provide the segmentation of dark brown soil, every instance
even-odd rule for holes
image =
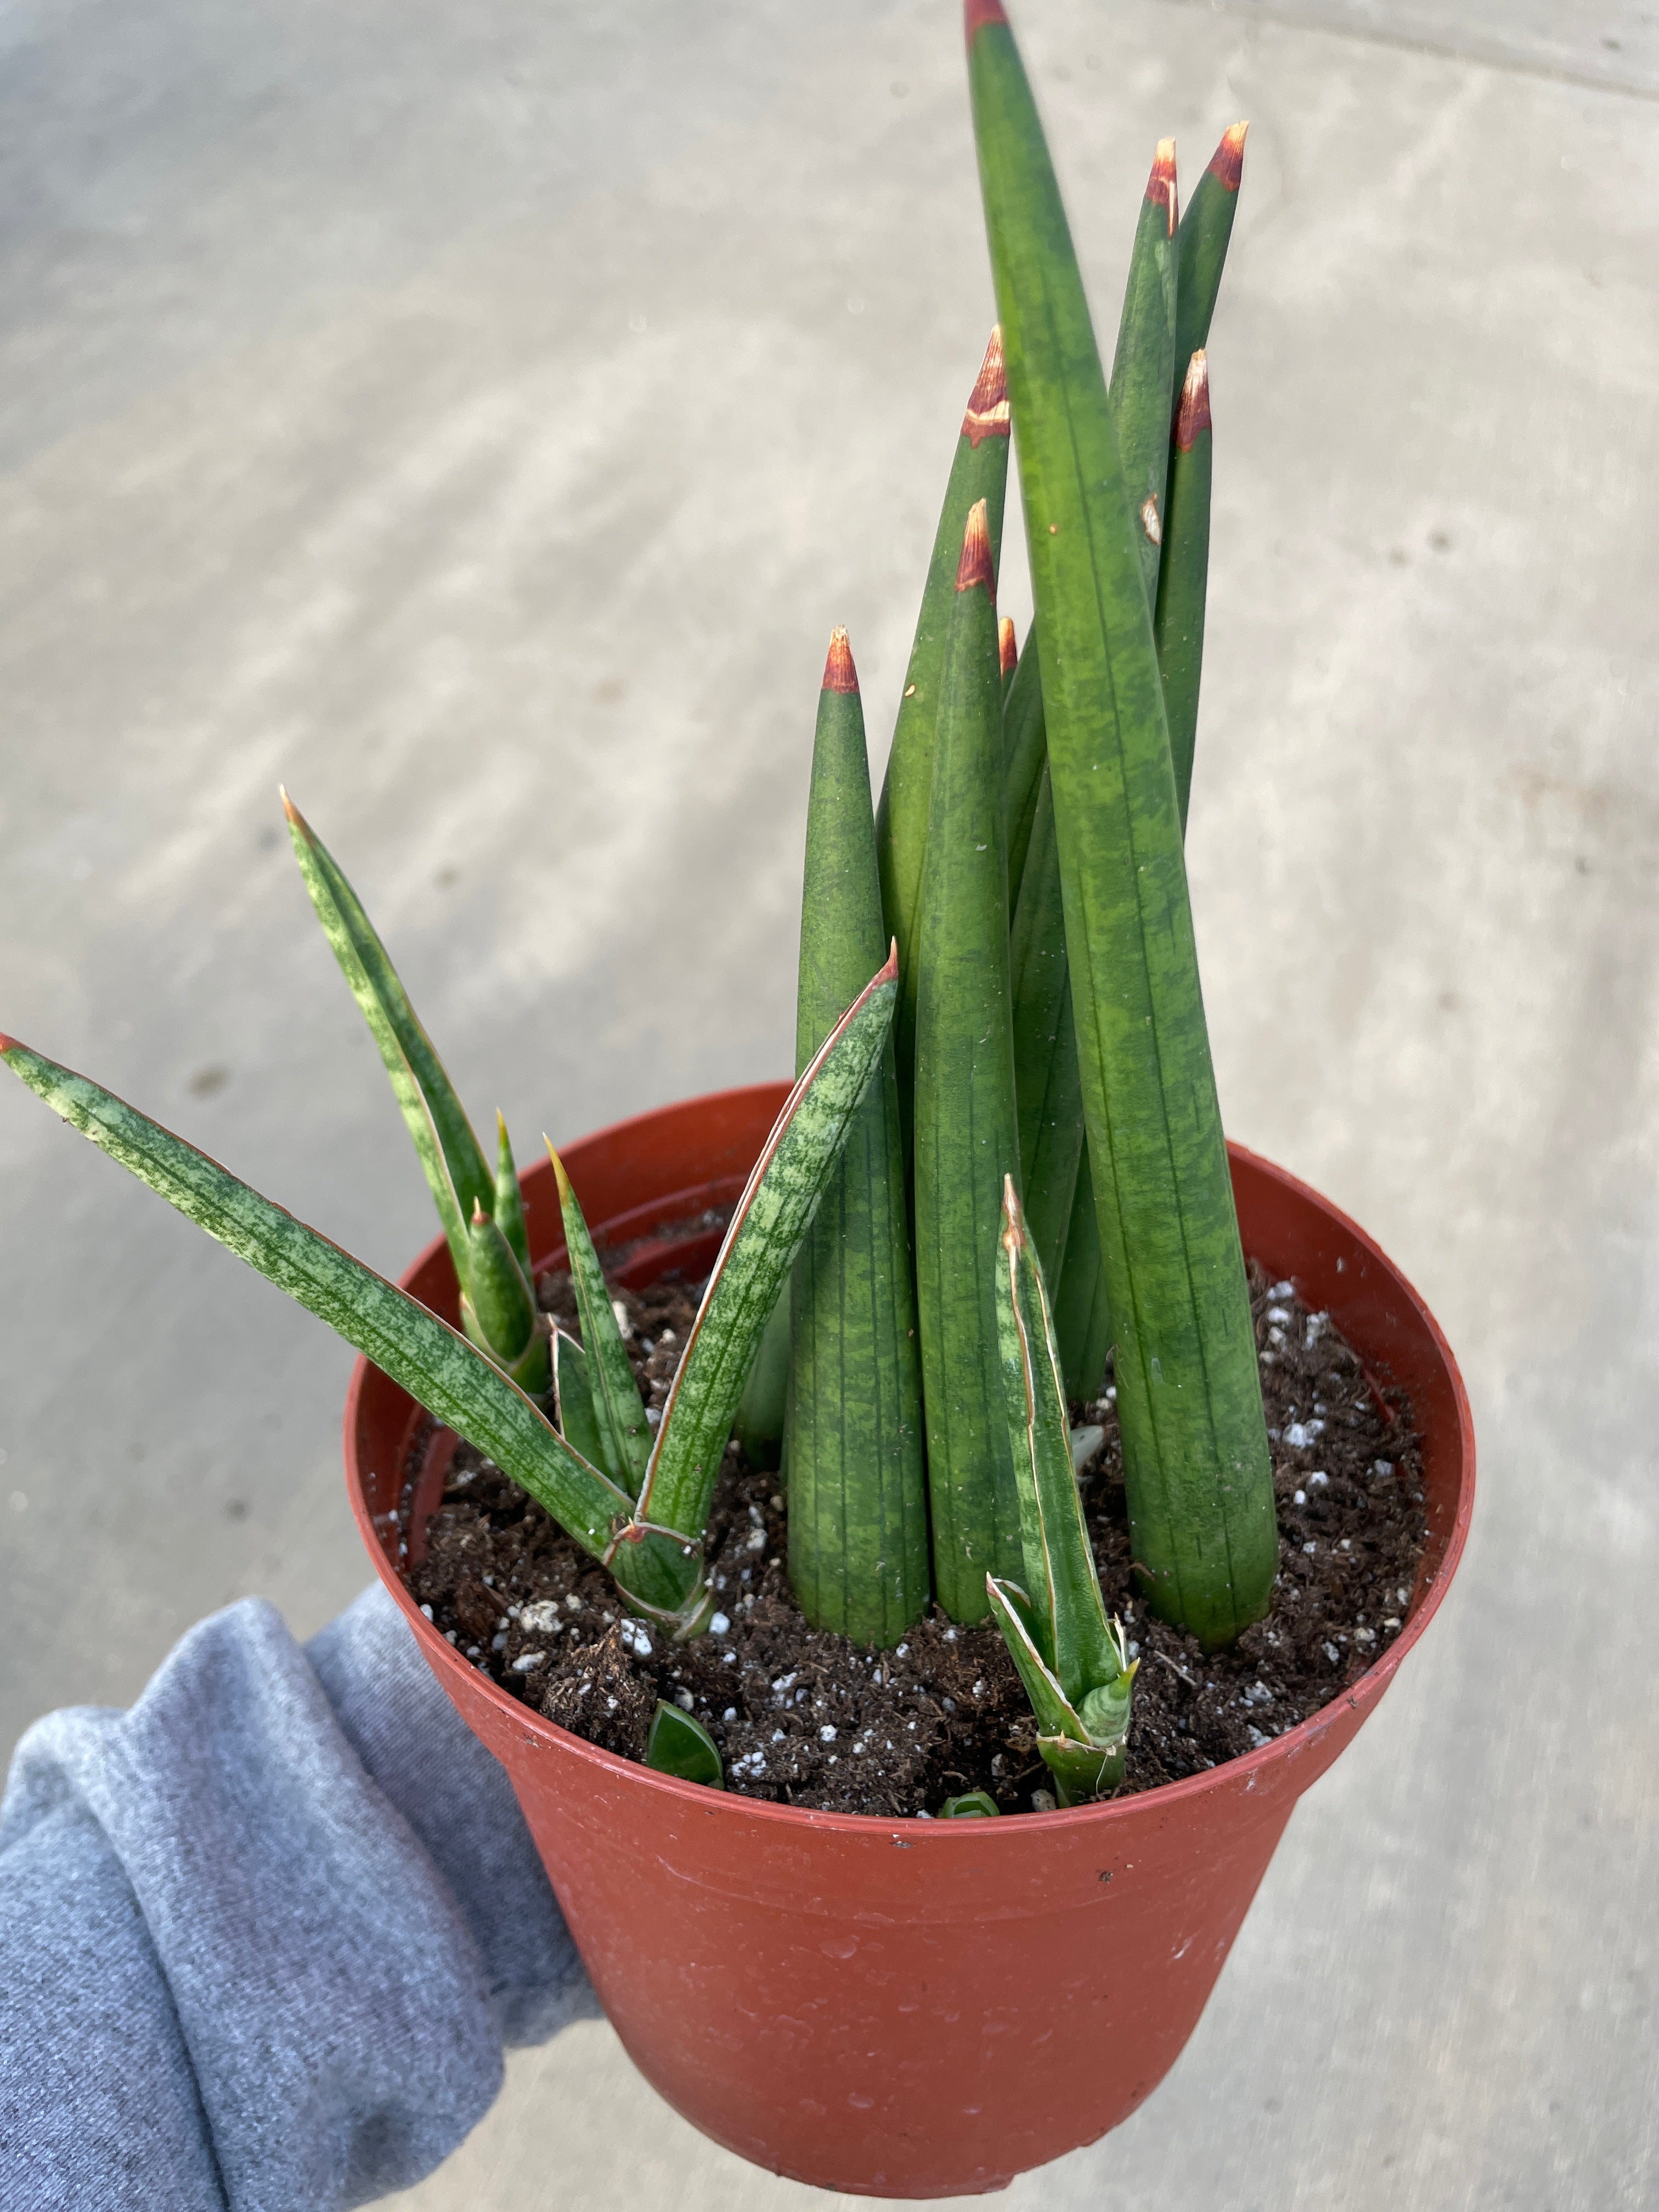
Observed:
[[[428,1555],[405,1578],[431,1619],[480,1669],[560,1725],[624,1757],[640,1758],[658,1698],[676,1699],[705,1723],[721,1750],[729,1789],[776,1802],[887,1817],[936,1813],[946,1796],[983,1788],[1011,1813],[1049,1802],[1024,1694],[998,1632],[924,1620],[893,1652],[870,1652],[802,1621],[786,1580],[783,1504],[776,1480],[730,1447],[711,1515],[708,1554],[723,1608],[709,1634],[678,1648],[623,1611],[610,1578],[501,1472],[461,1445],[428,1531]],[[1403,1626],[1425,1538],[1419,1455],[1404,1397],[1376,1388],[1328,1321],[1253,1267],[1251,1281],[1278,1498],[1280,1562],[1273,1612],[1227,1652],[1213,1656],[1146,1612],[1131,1570],[1113,1390],[1073,1416],[1104,1431],[1083,1480],[1105,1597],[1139,1655],[1126,1792],[1199,1772],[1283,1733],[1334,1698],[1370,1665]],[[647,1405],[659,1410],[696,1308],[693,1291],[666,1282],[638,1295],[620,1291]],[[546,1278],[542,1303],[574,1326],[568,1279]]]

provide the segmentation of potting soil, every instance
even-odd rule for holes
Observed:
[[[728,1449],[711,1513],[708,1554],[720,1609],[708,1634],[678,1647],[623,1609],[611,1578],[527,1496],[469,1446],[457,1446],[423,1557],[404,1577],[435,1624],[481,1671],[560,1726],[622,1756],[639,1759],[659,1698],[694,1711],[720,1747],[727,1789],[779,1802],[884,1817],[938,1814],[947,1797],[983,1789],[1006,1814],[1045,1808],[1051,1780],[1037,1753],[1030,1705],[997,1631],[957,1626],[937,1612],[915,1624],[893,1651],[872,1651],[805,1624],[787,1584],[784,1501],[776,1474],[750,1465],[736,1444]],[[1211,1767],[1284,1733],[1339,1694],[1373,1662],[1404,1625],[1426,1534],[1418,1445],[1403,1394],[1378,1385],[1327,1317],[1252,1266],[1250,1277],[1280,1536],[1273,1610],[1227,1651],[1213,1655],[1147,1612],[1132,1567],[1114,1392],[1073,1409],[1073,1426],[1103,1432],[1083,1471],[1082,1492],[1106,1599],[1139,1658],[1124,1792],[1139,1791]],[[629,1353],[648,1408],[659,1413],[696,1310],[697,1286],[666,1280],[640,1293],[615,1291],[629,1325]],[[542,1305],[580,1336],[568,1277],[545,1277]],[[412,1453],[404,1511],[431,1440],[429,1430]]]

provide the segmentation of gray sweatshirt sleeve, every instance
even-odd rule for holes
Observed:
[[[376,1586],[302,1650],[270,1605],[249,1599],[206,1620],[181,1640],[131,1711],[77,1708],[47,1716],[18,1746],[0,1814],[0,2206],[25,2212],[334,2212],[413,2183],[441,2162],[483,2116],[501,2085],[503,2045],[539,2041],[595,2004],[504,1772],[453,1713],[386,1592]]]

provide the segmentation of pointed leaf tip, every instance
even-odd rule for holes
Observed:
[[[1000,325],[994,326],[977,379],[968,400],[961,432],[975,449],[986,436],[1011,436],[1011,419]]]
[[[838,626],[832,631],[821,689],[842,694],[856,694],[860,689],[846,628]]]
[[[1007,25],[1008,19],[1000,0],[964,0],[964,31],[966,42],[970,48],[976,34],[981,28],[994,25]]]
[[[956,580],[956,592],[959,593],[981,584],[994,598],[995,580],[990,543],[987,501],[982,499],[975,503],[968,517]]]
[[[1166,213],[1168,234],[1173,235],[1178,222],[1178,198],[1176,140],[1165,137],[1158,143],[1146,195],[1148,202],[1164,206]]]
[[[1240,187],[1245,139],[1249,126],[1248,121],[1241,121],[1230,128],[1224,134],[1208,166],[1209,171],[1227,191],[1236,192]]]
[[[544,1135],[544,1140],[555,1175],[556,1186],[562,1206],[563,1206],[570,1189],[569,1181],[560,1158],[550,1139]]]
[[[1183,383],[1176,431],[1176,442],[1181,452],[1189,452],[1200,434],[1212,428],[1206,355],[1204,349],[1196,350],[1192,356]]]
[[[1002,617],[999,627],[999,643],[1000,670],[1005,678],[1013,672],[1018,663],[1018,647],[1015,626],[1012,617]]]

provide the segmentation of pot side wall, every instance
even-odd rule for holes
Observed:
[[[505,1765],[605,2011],[646,2078],[695,2125],[757,2164],[826,2189],[914,2198],[981,2192],[1100,2136],[1129,2115],[1170,2068],[1197,2021],[1297,1798],[1350,1741],[1438,1603],[1461,1553],[1473,1500],[1474,1438],[1466,1397],[1449,1348],[1411,1286],[1355,1224],[1284,1171],[1235,1146],[1233,1176],[1245,1249],[1331,1316],[1378,1378],[1407,1390],[1422,1433],[1430,1536],[1405,1628],[1377,1662],[1333,1705],[1256,1753],[1178,1784],[1104,1805],[1002,1820],[890,1822],[783,1808],[676,1782],[599,1750],[547,1723],[465,1662],[415,1607],[396,1573],[398,1504],[422,1416],[385,1376],[359,1361],[347,1403],[345,1447],[353,1503],[372,1555],[461,1716]],[[683,1103],[580,1140],[562,1154],[598,1241],[635,1286],[674,1266],[706,1268],[720,1236],[708,1213],[734,1199],[787,1090],[774,1084]],[[563,1251],[551,1167],[543,1162],[523,1177],[532,1249],[556,1265]],[[454,1279],[441,1239],[404,1277],[405,1285],[453,1322]]]

